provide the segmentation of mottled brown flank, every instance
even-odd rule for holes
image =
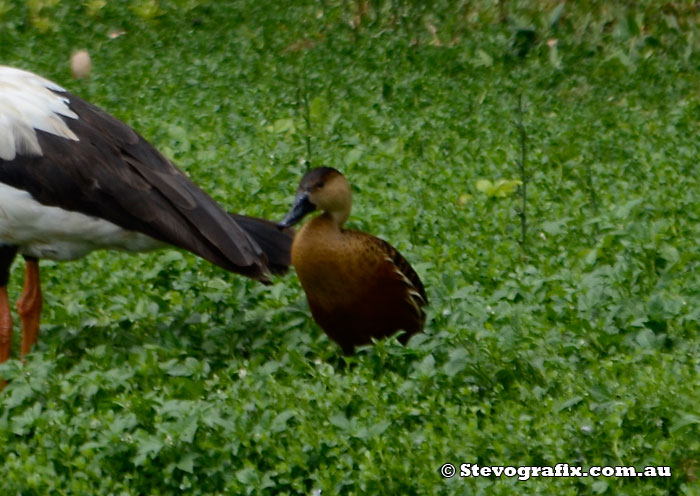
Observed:
[[[371,343],[371,339],[389,336],[400,330],[406,331],[402,341],[422,330],[425,322],[424,307],[427,301],[423,285],[415,272],[397,250],[387,243],[366,233],[352,230],[339,230],[327,213],[310,220],[298,233],[292,246],[292,262],[307,296],[313,317],[325,332],[340,345],[346,354],[353,353],[355,346]]]
[[[64,120],[80,141],[72,141],[41,131],[37,133],[43,156],[18,156],[10,161],[0,161],[0,182],[27,191],[40,203],[82,213],[109,221],[125,229],[140,232],[161,241],[190,251],[225,269],[267,282],[268,258],[275,266],[271,271],[280,272],[289,254],[292,236],[276,229],[274,225],[251,217],[242,228],[242,217],[233,218],[151,145],[133,130],[110,114],[67,92],[60,95],[69,99],[69,106],[80,118]]]

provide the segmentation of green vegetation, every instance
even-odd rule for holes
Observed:
[[[46,303],[40,343],[24,365],[13,359],[0,369],[11,381],[0,397],[0,495],[323,494],[555,494],[700,495],[700,287],[699,222],[700,16],[694,2],[468,2],[388,0],[263,1],[121,0],[0,0],[0,63],[27,68],[55,80],[134,126],[230,210],[277,219],[284,214],[307,164],[339,167],[353,183],[356,204],[349,224],[389,240],[412,262],[424,281],[431,302],[426,332],[403,347],[391,338],[346,360],[310,318],[302,291],[292,273],[268,287],[222,271],[186,253],[171,250],[140,256],[100,252],[70,264],[42,263]],[[487,465],[669,465],[671,478],[441,478],[439,468],[445,462]],[[527,146],[527,238],[521,243],[521,140],[517,102],[521,94]],[[90,50],[94,68],[88,80],[71,81],[68,59],[80,47]],[[10,295],[18,297],[22,282],[22,263],[15,264]]]

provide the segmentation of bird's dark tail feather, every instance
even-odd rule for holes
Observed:
[[[267,220],[233,213],[230,213],[231,217],[256,241],[266,256],[271,273],[277,275],[286,273],[291,262],[291,247],[294,236],[294,230],[290,228],[280,230],[275,223]]]

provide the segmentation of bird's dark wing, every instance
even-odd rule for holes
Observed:
[[[429,302],[423,285],[418,275],[406,259],[401,254],[397,249],[387,242],[371,235],[368,239],[371,239],[386,256],[386,260],[393,265],[394,271],[399,279],[403,281],[407,288],[407,297],[408,301],[421,319],[425,320],[425,314],[423,307]]]
[[[198,187],[142,137],[122,122],[95,106],[68,92],[56,92],[67,100],[70,108],[79,118],[61,117],[77,137],[77,141],[36,130],[42,155],[18,155],[11,161],[0,161],[0,181],[27,191],[40,203],[105,219],[126,229],[137,231],[159,240],[188,250],[226,269],[265,281],[268,269],[263,251],[257,242],[209,196]]]
[[[291,247],[294,237],[295,231],[291,228],[279,229],[276,223],[263,219],[232,213],[230,214],[239,225],[255,240],[262,250],[266,257],[271,272],[277,275],[286,273],[291,262]]]

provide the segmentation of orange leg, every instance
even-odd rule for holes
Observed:
[[[0,363],[7,361],[10,356],[12,340],[12,319],[8,296],[6,287],[0,287]]]
[[[16,304],[22,323],[22,332],[21,353],[22,357],[30,352],[32,346],[36,343],[39,330],[39,324],[42,305],[42,296],[40,284],[38,259],[26,256],[25,282],[22,295]]]

